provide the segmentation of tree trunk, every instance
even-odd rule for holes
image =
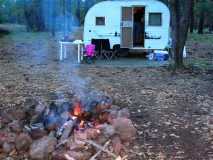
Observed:
[[[65,8],[66,12],[66,17],[67,21],[66,19],[67,23],[66,21],[67,28],[66,26],[67,30],[67,34],[72,30],[74,19],[72,18],[75,18],[71,15],[73,15],[73,10],[72,12],[73,8],[73,1],[71,0],[66,0],[66,4],[65,2],[66,6],[66,10]]]
[[[194,2],[195,4],[194,0],[192,0],[192,3],[190,11],[190,33],[193,33],[194,29]]]
[[[42,5],[42,0],[35,0],[28,2],[27,0],[23,1],[25,2],[24,7],[24,13],[26,22],[27,30],[30,31],[43,31],[45,30],[45,26],[43,14]]]
[[[202,8],[199,19],[198,31],[198,34],[203,34],[204,25],[205,19],[205,12]]]
[[[173,5],[172,25],[173,37],[172,36],[173,40],[172,45],[172,50],[175,62],[175,64],[178,68],[179,67],[183,65],[183,56],[181,56],[181,52],[180,41],[181,37],[180,32],[180,17],[181,19],[180,11],[181,13],[180,8],[180,3],[179,5],[180,1],[178,0],[176,0]]]
[[[51,32],[52,36],[55,36],[56,28],[56,0],[52,0],[52,8],[51,15],[52,13],[51,18]]]
[[[186,0],[188,1],[182,0],[171,0],[170,5],[171,12],[172,16],[172,54],[174,58],[175,66],[177,68],[182,68],[183,66],[183,52],[187,37],[187,35],[189,27],[190,13],[190,9],[192,4],[192,0]]]
[[[78,0],[77,0],[76,4],[77,2],[76,9],[76,17],[80,23],[80,17],[81,19],[80,15],[81,17],[80,10],[80,1]]]
[[[66,37],[67,31],[66,33],[67,25],[67,21],[66,14],[67,16],[66,11],[66,0],[62,0],[62,8],[64,23],[64,27],[63,25],[64,29],[63,27],[63,33],[64,39]]]

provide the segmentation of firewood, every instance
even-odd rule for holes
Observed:
[[[96,154],[92,156],[89,160],[95,160],[97,156],[99,156],[102,151],[103,150],[99,150]],[[108,141],[104,144],[103,148],[106,149],[108,145],[109,145],[111,141],[110,140]]]
[[[67,139],[70,135],[73,130],[74,126],[75,127],[77,120],[78,119],[74,119],[74,120],[71,121],[71,120],[65,123],[67,124],[64,124],[64,130],[61,137],[59,141],[59,143],[61,143]]]
[[[65,140],[61,142],[56,145],[56,149],[57,149],[61,146],[66,144],[68,141],[68,139]]]
[[[98,149],[103,151],[104,152],[105,152],[114,158],[117,158],[117,156],[113,153],[102,146],[98,144],[91,140],[81,140],[81,141],[91,145],[97,148]]]
[[[71,157],[67,154],[65,154],[64,157],[68,160],[75,160],[75,159]]]

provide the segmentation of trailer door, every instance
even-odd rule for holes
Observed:
[[[133,11],[132,7],[122,7],[121,20],[121,48],[132,48],[133,46]]]

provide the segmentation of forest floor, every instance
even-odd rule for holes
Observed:
[[[103,66],[94,64],[90,65],[79,65],[72,63],[73,59],[71,58],[62,62],[58,62],[58,51],[57,42],[45,33],[33,33],[17,32],[0,38],[0,109],[6,111],[28,108],[33,100],[48,102],[60,100],[64,101],[69,100],[77,90],[83,86],[88,90],[94,90],[102,92],[113,98],[113,103],[120,107],[126,107],[130,110],[132,119],[137,129],[138,133],[137,139],[132,149],[143,154],[135,157],[134,159],[143,160],[153,159],[178,160],[208,160],[213,159],[213,56],[212,35],[206,35],[197,37],[197,35],[191,35],[187,43],[187,47],[189,51],[189,57],[187,61],[188,69],[183,70],[176,73],[170,72],[166,66],[159,67],[131,66]]]

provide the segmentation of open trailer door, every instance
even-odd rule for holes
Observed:
[[[132,7],[122,7],[121,20],[121,48],[132,48],[133,46],[133,11]]]

